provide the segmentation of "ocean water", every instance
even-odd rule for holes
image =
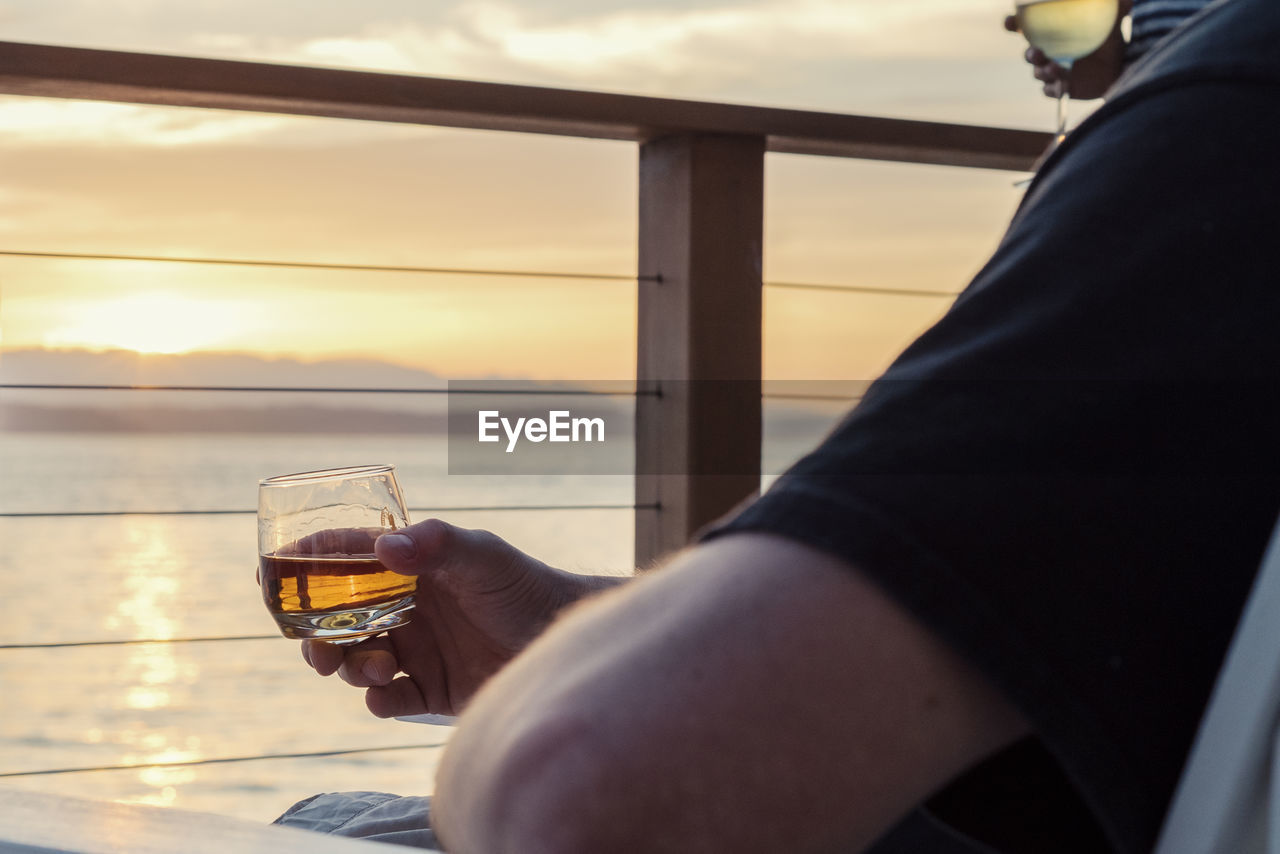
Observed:
[[[0,650],[0,786],[180,807],[266,821],[315,791],[366,789],[415,794],[430,793],[439,746],[322,758],[277,759],[157,768],[11,776],[24,772],[445,743],[449,728],[374,719],[364,708],[362,692],[304,666],[296,641],[273,639]],[[632,503],[628,477],[448,477],[443,441],[415,436],[351,436],[51,434],[9,433],[0,441],[0,513],[190,510],[254,510],[259,477],[345,464],[393,462],[410,507]],[[209,516],[144,516],[0,517],[0,575],[4,588],[0,645],[275,634],[256,587],[256,527],[253,513]],[[459,526],[490,528],[525,550],[568,570],[629,572],[633,552],[632,512],[624,510],[438,512]]]
[[[256,586],[256,481],[265,476],[343,465],[393,462],[414,521],[435,514],[457,525],[490,529],[531,554],[568,570],[626,574],[633,564],[633,482],[629,476],[448,476],[445,439],[410,435],[347,435],[12,433],[0,440],[0,515],[0,580],[4,585],[0,645],[272,635],[269,639],[0,649],[0,787],[47,791],[76,796],[164,805],[267,821],[298,800],[320,791],[371,790],[428,795],[449,728],[375,719],[365,710],[362,691],[317,675],[302,663],[297,642],[278,637]],[[68,770],[361,749],[390,748],[384,751],[315,758],[278,758],[114,770]],[[624,509],[414,512],[415,508],[620,504]],[[815,442],[821,432],[766,444],[770,472]],[[246,511],[227,515],[151,515],[148,511]],[[124,512],[137,515],[17,515]]]

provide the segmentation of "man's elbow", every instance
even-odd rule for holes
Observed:
[[[433,826],[451,854],[580,854],[593,854],[606,850],[617,850],[618,824],[610,815],[618,805],[609,800],[618,787],[607,771],[609,763],[592,734],[590,726],[576,715],[554,716],[545,714],[528,717],[502,744],[471,745],[461,739],[446,750],[437,777],[437,791],[432,803]]]

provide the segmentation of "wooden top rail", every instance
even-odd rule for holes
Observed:
[[[644,142],[674,134],[722,134],[764,137],[766,151],[1025,171],[1048,144],[1050,134],[1019,130],[490,83],[373,72],[0,42],[0,93],[8,94],[292,114]]]

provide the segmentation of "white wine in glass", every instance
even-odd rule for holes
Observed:
[[[1027,0],[1014,5],[1019,29],[1031,46],[1040,50],[1063,70],[1057,105],[1057,130],[1054,146],[1065,136],[1067,120],[1066,105],[1070,71],[1074,62],[1094,52],[1106,41],[1116,24],[1118,16],[1118,0]]]

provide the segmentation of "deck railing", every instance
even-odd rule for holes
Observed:
[[[684,544],[694,531],[738,503],[759,486],[761,428],[763,169],[766,152],[1017,170],[1027,170],[1049,140],[1046,134],[1018,130],[443,79],[406,75],[0,42],[0,93],[6,94],[290,114],[630,141],[639,145],[638,325],[637,388],[666,383],[667,394],[637,396],[636,472],[695,472],[710,454],[730,475],[637,475],[635,562],[639,567]],[[735,380],[707,396],[707,380]]]
[[[635,565],[643,566],[685,543],[693,531],[728,510],[759,487],[761,443],[762,283],[764,157],[767,152],[1014,170],[1027,170],[1048,142],[1048,134],[1003,129],[351,71],[0,42],[0,94],[252,111],[628,141],[639,145],[639,266],[634,276],[585,276],[634,280],[638,289],[636,472],[694,472],[709,455],[733,475],[638,475],[634,503],[608,508],[635,512]],[[15,246],[0,251],[5,256],[249,265],[427,273],[538,274],[415,267],[25,251]],[[437,747],[417,744],[130,765],[84,766],[0,773],[0,778],[317,756]],[[6,650],[163,642],[143,639],[0,644]],[[780,283],[774,286],[876,292],[947,297],[948,293]],[[0,517],[125,515],[125,510],[55,513],[0,512]],[[153,512],[202,515],[252,513],[247,507]],[[165,639],[169,643],[253,640],[272,636]],[[576,505],[520,506],[484,510],[574,509]],[[180,390],[208,392],[264,390],[203,386]],[[103,386],[66,385],[21,387],[104,390]],[[366,389],[284,389],[276,391],[370,392]],[[732,380],[707,396],[708,380]],[[585,277],[578,274],[546,273],[551,278]],[[385,389],[396,394],[425,390]],[[480,508],[448,507],[433,512]]]

